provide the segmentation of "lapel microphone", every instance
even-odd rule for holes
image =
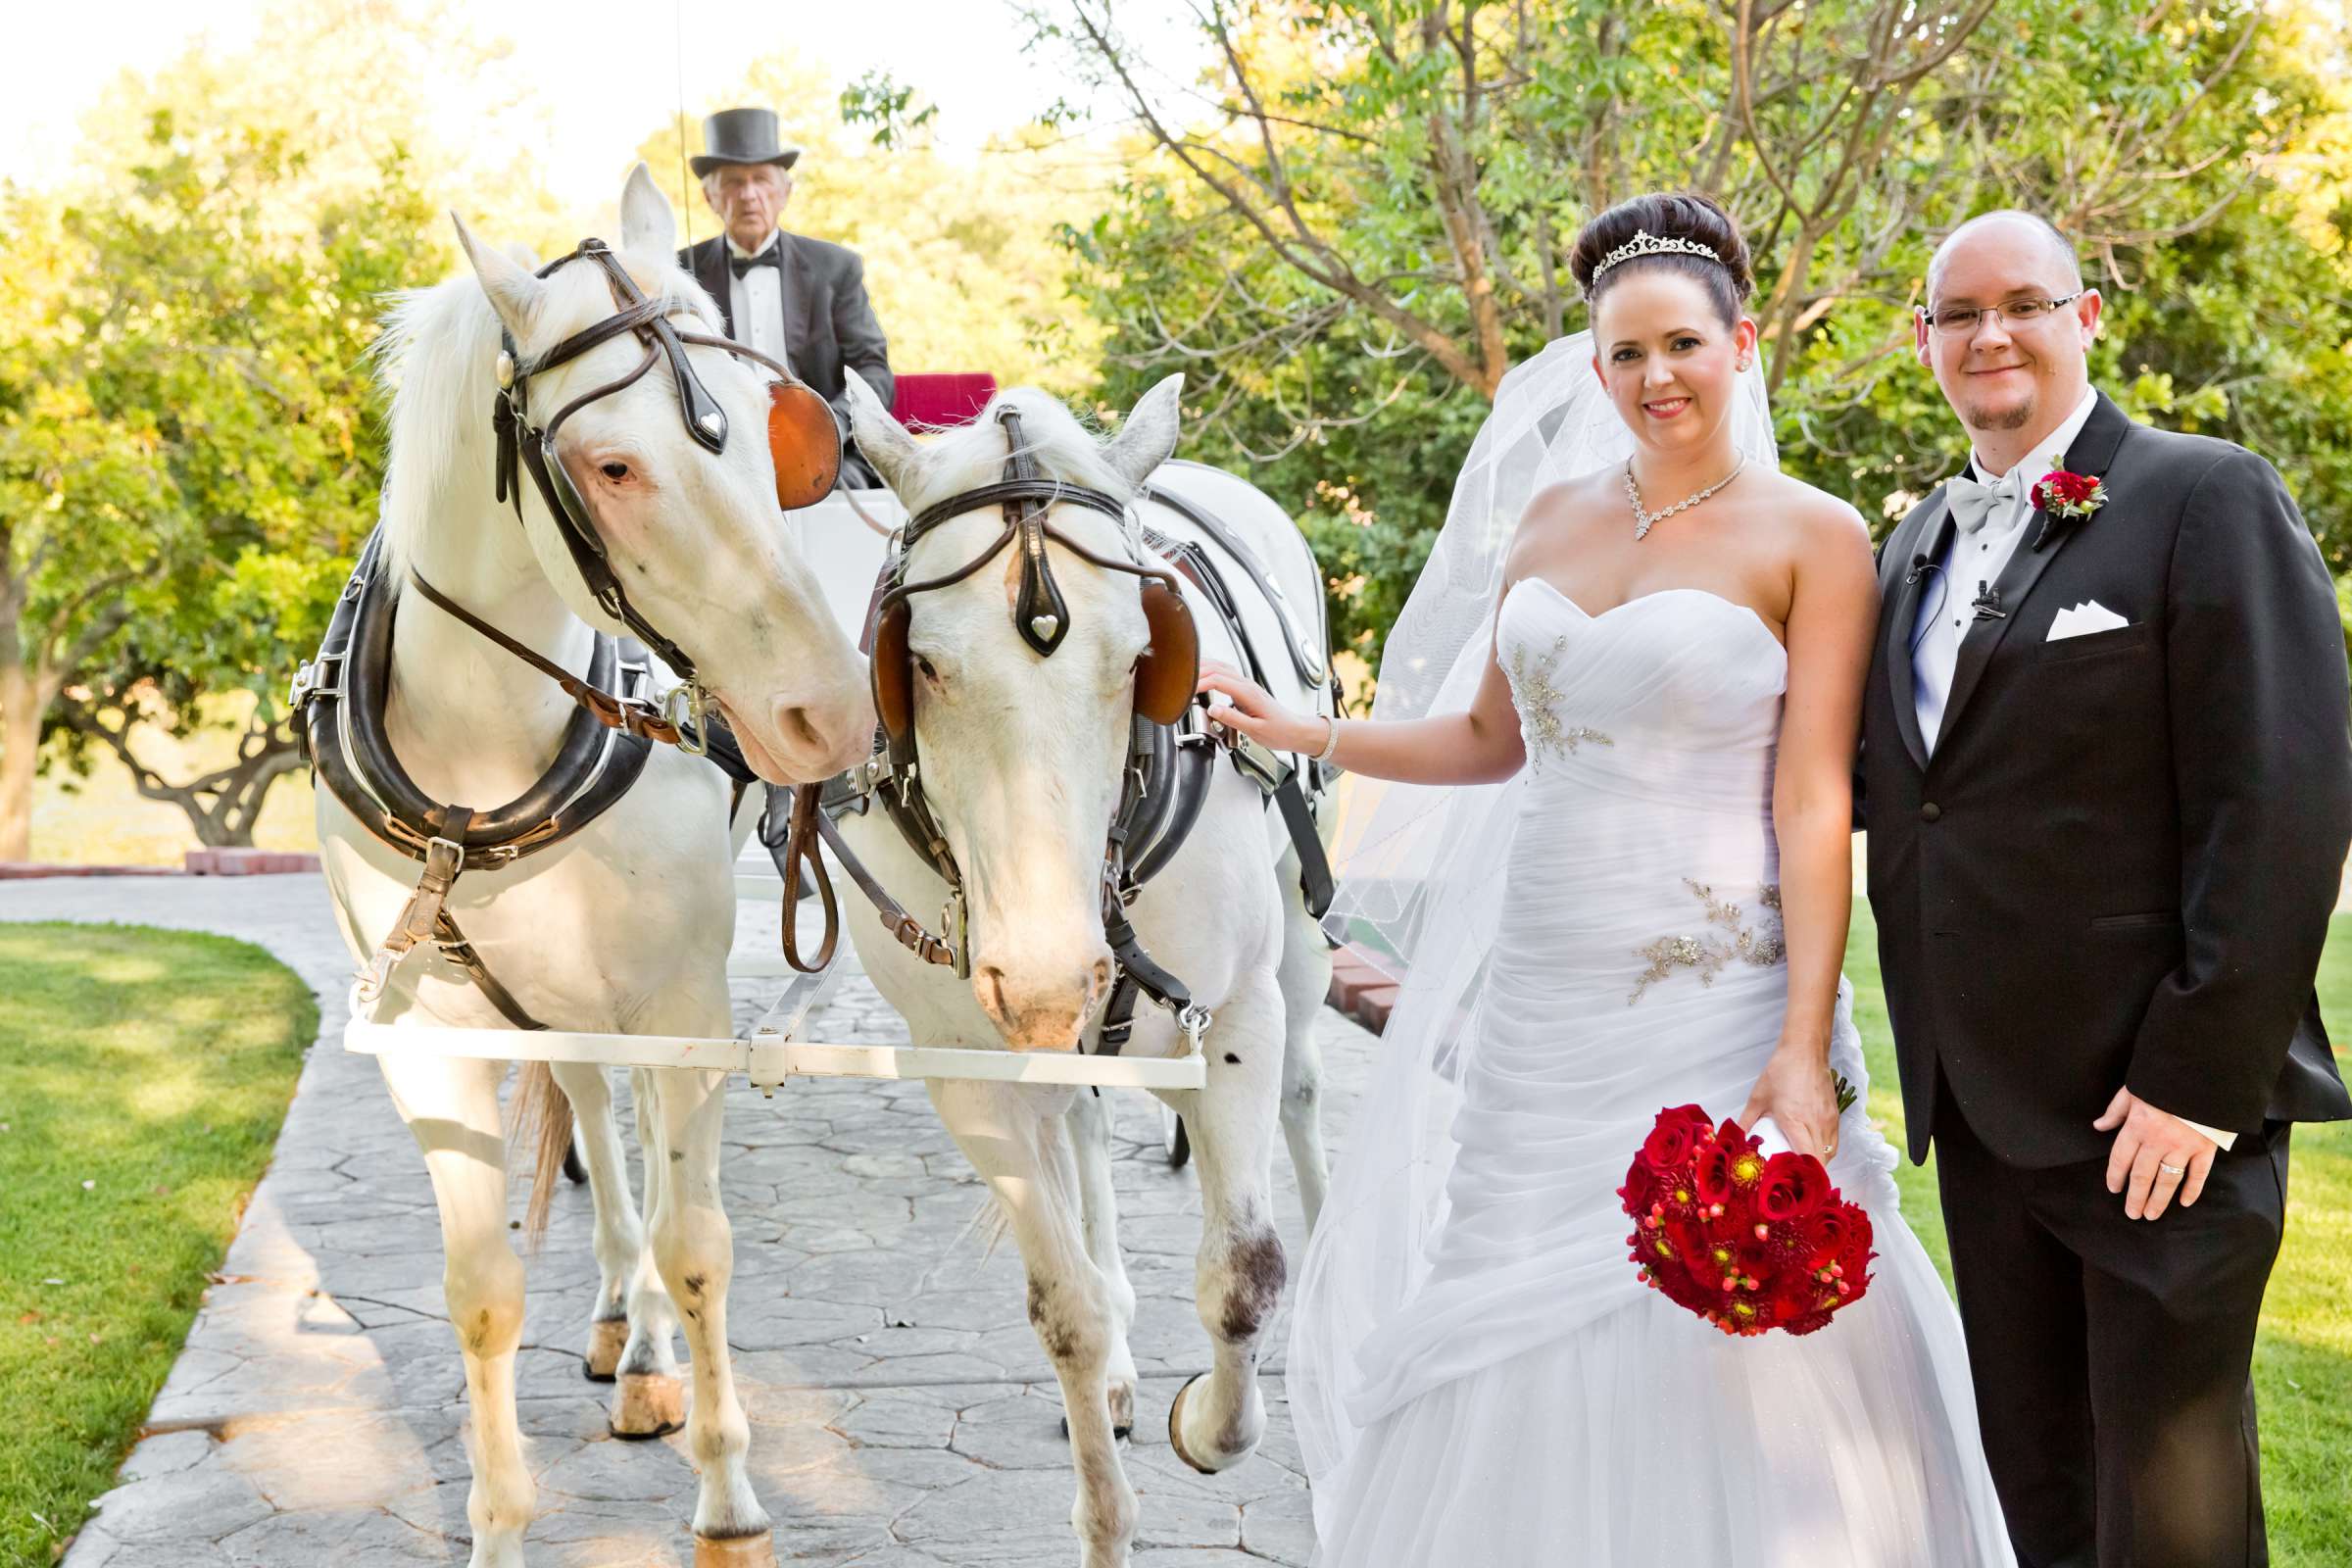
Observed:
[[[2001,605],[2000,597],[1995,589],[1981,581],[1979,594],[1970,604],[1975,612],[1978,621],[2006,619],[2006,613]]]

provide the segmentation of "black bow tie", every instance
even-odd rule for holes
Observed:
[[[743,277],[749,269],[761,266],[771,267],[781,271],[781,245],[772,243],[761,252],[752,257],[739,257],[730,252],[729,261],[732,273],[737,278]]]

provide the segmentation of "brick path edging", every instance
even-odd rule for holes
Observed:
[[[1375,1034],[1383,1033],[1399,988],[1396,982],[1374,962],[1359,943],[1344,945],[1334,956],[1333,972],[1326,1004]]]

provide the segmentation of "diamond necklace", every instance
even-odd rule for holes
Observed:
[[[1743,470],[1747,458],[1743,451],[1732,470],[1721,479],[1678,503],[1653,514],[1644,509],[1634,474],[1632,459],[1628,460],[1625,471],[1625,489],[1637,522],[1635,537],[1638,542],[1643,539],[1654,525],[1701,503],[1726,487]]]

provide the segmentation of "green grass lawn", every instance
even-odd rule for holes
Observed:
[[[2264,1491],[2274,1563],[2279,1568],[2339,1568],[2352,1561],[2352,1123],[2297,1128],[2293,1143],[2287,1238],[2268,1290],[2255,1368],[2263,1444]],[[1899,1147],[1903,1125],[1892,1048],[1878,967],[1875,929],[1867,905],[1858,900],[1846,961],[1873,1084],[1869,1107],[1874,1119]],[[2352,912],[2334,917],[2319,982],[2324,1011],[2343,1064],[2343,1042],[2352,1041]],[[1948,1280],[1946,1246],[1932,1162],[1897,1170],[1905,1216]]]
[[[112,1480],[181,1346],[209,1273],[218,1267],[255,1182],[266,1165],[318,1016],[311,994],[295,975],[255,947],[212,936],[124,926],[0,923],[0,1565],[46,1566]]]

